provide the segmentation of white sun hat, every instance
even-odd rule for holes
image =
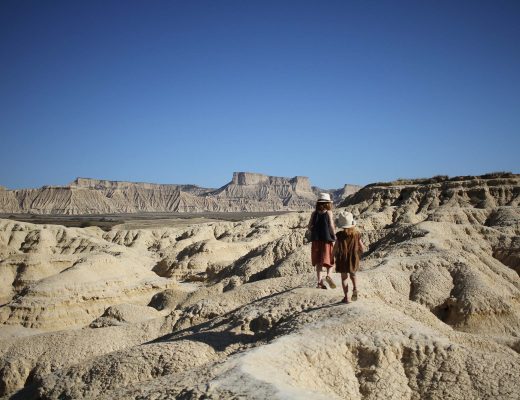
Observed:
[[[328,202],[326,203],[332,202],[331,197],[330,199],[330,194],[326,193],[320,193],[319,197],[317,201],[318,202]]]
[[[345,229],[350,228],[356,226],[356,221],[355,221],[352,213],[350,212],[344,211],[339,214],[337,220],[337,224],[339,229]]]

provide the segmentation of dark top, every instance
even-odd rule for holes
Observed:
[[[332,242],[336,240],[335,235],[331,233],[331,223],[330,218],[328,212],[320,213],[316,211],[312,215],[313,221],[311,237],[311,241],[317,241]]]

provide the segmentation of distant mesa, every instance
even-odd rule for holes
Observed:
[[[23,213],[68,215],[91,214],[106,214],[152,212],[243,212],[309,210],[313,208],[318,192],[328,192],[336,203],[357,191],[362,187],[354,185],[346,185],[340,189],[327,190],[312,186],[308,177],[298,176],[291,178],[270,176],[252,172],[234,172],[231,182],[219,188],[205,188],[191,184],[162,184],[139,182],[116,181],[79,177],[66,186],[44,186],[38,189],[0,190],[0,213]]]
[[[231,184],[242,185],[255,185],[263,183],[268,183],[270,177],[265,175],[256,173],[240,172],[234,172]]]
[[[294,190],[312,192],[309,177],[298,176],[289,179],[289,178],[269,176],[257,173],[241,172],[234,172],[231,184],[246,186],[257,185],[285,185],[290,184]]]

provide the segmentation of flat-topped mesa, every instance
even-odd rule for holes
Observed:
[[[297,176],[291,179],[290,180],[290,181],[295,191],[304,192],[312,192],[312,188],[308,177],[301,176]]]
[[[231,184],[243,186],[268,185],[290,185],[296,191],[313,192],[308,177],[298,176],[292,178],[278,177],[255,173],[245,172],[234,172]]]
[[[233,172],[232,184],[247,186],[248,185],[257,185],[263,183],[269,183],[269,176],[261,174],[256,173],[242,172]]]

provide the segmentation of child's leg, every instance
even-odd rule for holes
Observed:
[[[350,275],[352,282],[353,286],[353,290],[356,291],[357,289],[357,280],[356,275],[355,273],[351,273]]]
[[[316,267],[317,277],[317,281],[318,285],[323,284],[322,269],[322,265],[317,265]]]
[[[336,285],[333,280],[331,275],[330,274],[333,267],[326,266],[327,271],[326,274],[326,281],[330,286],[333,289],[337,288],[336,287]]]
[[[341,273],[341,281],[344,294],[345,298],[347,298],[348,290],[348,274],[346,273]]]
[[[330,266],[326,266],[326,276],[331,277],[330,272],[331,274],[331,270],[334,268],[332,266],[328,267]]]
[[[357,280],[356,275],[355,273],[351,273],[350,275],[353,285],[353,290],[352,299],[353,301],[357,300],[358,296],[357,287]]]

